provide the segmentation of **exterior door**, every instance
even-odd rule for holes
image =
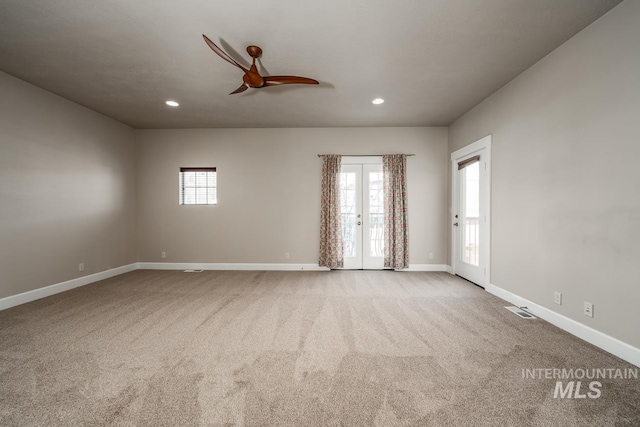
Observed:
[[[454,273],[482,287],[486,287],[489,283],[489,262],[490,252],[489,237],[489,205],[490,149],[491,137],[489,136],[452,154],[453,190],[452,230],[453,252],[452,256]]]
[[[384,220],[383,201],[382,164],[345,164],[344,160],[340,176],[341,202],[341,212],[343,233],[344,255],[344,269],[383,269],[384,257],[383,220]]]

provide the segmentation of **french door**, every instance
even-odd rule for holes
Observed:
[[[344,269],[383,269],[384,263],[384,247],[383,228],[384,222],[383,197],[382,164],[378,163],[370,164],[346,164],[344,158],[340,176],[341,215],[342,221],[344,253]]]
[[[489,283],[490,251],[490,223],[489,219],[490,201],[490,159],[491,135],[453,153],[451,157],[452,163],[453,214],[452,223],[452,256],[454,273],[482,287],[486,287]]]

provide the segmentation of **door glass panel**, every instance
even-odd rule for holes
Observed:
[[[356,172],[340,172],[340,196],[341,214],[343,237],[344,257],[356,257],[356,239],[357,235],[356,228],[356,211],[357,207],[356,202]]]
[[[384,223],[383,198],[383,171],[369,172],[368,182],[369,188],[369,231],[368,235],[370,242],[370,257],[384,257],[384,244],[383,227]]]
[[[479,172],[479,168],[480,162],[475,163],[466,167],[461,170],[462,184],[462,211],[463,215],[461,239],[462,239],[462,261],[475,266],[479,266],[479,213],[480,209],[479,198],[480,191]]]

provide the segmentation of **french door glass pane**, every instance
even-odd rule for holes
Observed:
[[[479,162],[462,169],[462,176],[464,192],[463,193],[463,217],[461,238],[463,239],[462,246],[463,250],[462,257],[462,261],[475,266],[479,266],[479,212],[480,208],[479,201],[480,185],[479,178]]]
[[[342,222],[344,257],[356,257],[356,213],[356,172],[340,172],[340,198]]]
[[[384,244],[383,227],[384,223],[383,198],[383,174],[381,170],[374,172],[370,172],[368,181],[369,189],[369,221],[370,257],[384,257]]]

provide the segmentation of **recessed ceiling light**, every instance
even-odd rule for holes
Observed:
[[[373,104],[378,105],[384,103],[384,99],[380,98],[377,98],[372,101]]]
[[[179,106],[179,103],[175,101],[171,100],[166,101],[166,103],[168,106],[176,107]]]

